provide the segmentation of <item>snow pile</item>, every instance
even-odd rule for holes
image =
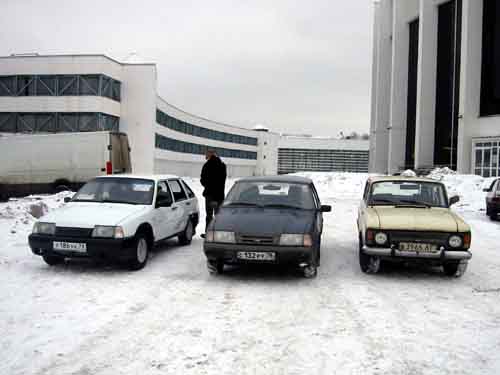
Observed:
[[[416,177],[417,175],[413,170],[409,169],[401,173],[401,176],[408,177]]]
[[[451,169],[447,167],[443,167],[445,168],[436,168],[430,172],[428,176],[427,177],[438,180],[441,180],[446,177],[444,176],[456,175],[456,172]]]
[[[361,199],[366,181],[370,176],[370,174],[358,173],[336,172],[300,172],[293,175],[309,178],[313,180],[319,195],[322,200],[356,199]]]

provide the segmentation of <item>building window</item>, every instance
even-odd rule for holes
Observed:
[[[91,112],[79,113],[30,113],[0,112],[0,132],[11,133],[50,133],[73,132],[108,131],[119,131],[119,118],[108,114]]]
[[[500,5],[497,0],[484,0],[483,17],[482,67],[481,88],[481,93],[480,116],[496,115],[500,114],[500,72],[498,68],[500,64]]]
[[[156,119],[157,123],[172,130],[195,136],[224,142],[241,144],[252,145],[256,146],[258,142],[256,138],[237,135],[210,129],[183,122],[172,117],[157,109]]]
[[[0,76],[0,96],[104,96],[116,101],[121,101],[121,82],[101,74],[94,74],[92,75],[22,75]]]
[[[156,148],[176,152],[194,154],[203,155],[209,147],[215,148],[211,146],[203,145],[172,139],[156,133],[155,138],[155,142]],[[255,160],[257,159],[257,153],[249,151],[228,149],[215,147],[218,154],[222,157]]]
[[[474,142],[473,155],[474,173],[481,176],[486,177],[496,177],[500,176],[500,165],[499,161],[500,149],[500,139],[495,139],[491,140],[485,141],[480,141]]]

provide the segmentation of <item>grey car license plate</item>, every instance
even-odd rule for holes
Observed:
[[[80,243],[66,242],[54,241],[53,244],[53,249],[55,250],[73,252],[85,253],[87,249],[86,247],[86,243]]]
[[[238,252],[237,254],[237,258],[240,259],[246,260],[263,261],[275,261],[277,255],[273,252],[252,252],[246,251],[244,252]]]
[[[411,243],[403,242],[399,244],[399,250],[404,251],[412,252],[425,253],[435,253],[439,250],[438,249],[437,245],[422,243]]]

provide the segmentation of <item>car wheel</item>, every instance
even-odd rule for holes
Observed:
[[[303,269],[303,273],[305,278],[315,278],[317,275],[317,266],[315,265],[308,265]]]
[[[182,234],[178,236],[179,243],[182,245],[189,245],[192,241],[193,236],[194,232],[193,225],[191,219],[189,219],[185,229],[183,233]]]
[[[467,268],[468,262],[452,262],[454,263],[449,263],[443,264],[444,273],[448,276],[453,277],[460,277],[465,273]]]
[[[132,270],[138,270],[143,269],[147,262],[149,254],[150,246],[146,237],[142,234],[137,234],[135,241],[135,248],[134,257],[129,263],[129,268]]]
[[[489,214],[489,216],[492,221],[496,221],[498,217],[498,213],[495,211],[491,210]]]
[[[363,245],[361,235],[359,237],[359,262],[362,272],[374,274],[380,272],[381,262],[380,258],[368,255],[364,253],[362,249]]]
[[[224,270],[224,263],[221,261],[208,260],[207,262],[207,266],[208,270],[211,275],[215,275],[222,274]]]
[[[59,256],[55,256],[45,255],[43,257],[44,262],[50,266],[54,266],[60,264],[61,264],[64,262],[64,258]]]

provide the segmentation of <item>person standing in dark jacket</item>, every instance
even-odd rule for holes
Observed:
[[[206,230],[213,217],[218,211],[225,197],[225,183],[227,175],[226,166],[217,155],[216,151],[212,149],[208,149],[206,153],[206,162],[203,166],[201,174],[201,183],[204,188],[203,196],[205,197],[206,217]]]

